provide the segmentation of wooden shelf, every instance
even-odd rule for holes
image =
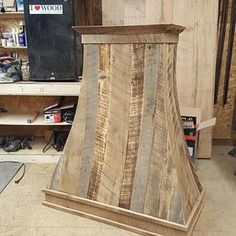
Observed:
[[[24,13],[22,12],[8,12],[4,13],[0,13],[0,19],[22,19],[23,21],[24,17]]]
[[[27,118],[29,117],[29,113],[14,113],[9,112],[5,113],[0,113],[0,125],[16,126],[65,126],[71,126],[71,124],[64,122],[58,123],[48,124],[45,122],[44,115],[42,114],[39,115],[33,123],[27,123]]]
[[[78,82],[18,82],[16,83],[0,84],[0,95],[12,95],[31,96],[79,96],[80,88],[80,83]]]
[[[26,51],[27,50],[27,46],[16,46],[10,47],[0,46],[0,51],[15,52],[22,51]]]

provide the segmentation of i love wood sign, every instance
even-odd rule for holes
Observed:
[[[29,5],[29,13],[32,14],[63,14],[63,5]]]

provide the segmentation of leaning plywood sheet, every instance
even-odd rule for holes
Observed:
[[[217,46],[217,25],[218,5],[218,1],[212,0],[203,0],[201,1],[196,1],[197,5],[197,12],[196,16],[197,28],[197,41],[195,45],[196,50],[194,51],[197,53],[196,66],[197,66],[195,70],[197,74],[196,77],[196,105],[201,108],[202,116],[202,120],[208,120],[213,118],[214,90],[215,73]],[[199,142],[199,157],[203,158],[207,158],[211,157],[212,149],[212,127],[200,131]]]
[[[102,0],[103,14],[103,25],[136,25],[145,24],[168,23],[173,23],[183,25],[187,29],[181,34],[178,47],[177,62],[177,82],[179,101],[181,106],[190,107],[200,107],[202,111],[202,119],[205,120],[212,118],[213,114],[213,91],[215,64],[217,33],[218,0],[201,0],[197,1],[193,0],[120,0],[113,0],[112,4],[120,4],[115,7],[107,7],[112,3],[108,0]],[[211,158],[211,149],[212,129],[201,131],[199,142],[199,158]]]
[[[75,27],[82,35],[82,41],[84,45],[84,68],[80,99],[74,123],[63,155],[55,171],[50,189],[45,190],[46,196],[45,205],[81,215],[145,235],[160,236],[169,235],[174,236],[190,235],[200,213],[204,193],[191,163],[188,150],[184,139],[180,117],[176,87],[176,62],[178,35],[183,30],[182,26],[161,24],[163,25],[101,27]],[[117,38],[123,39],[117,44]]]

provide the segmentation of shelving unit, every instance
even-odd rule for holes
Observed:
[[[7,12],[3,13],[0,13],[0,19],[22,19],[23,21],[24,17],[24,13],[22,12]]]
[[[27,51],[27,46],[18,46],[20,47],[14,46],[10,47],[0,46],[0,51],[12,52]]]
[[[79,96],[80,88],[80,83],[78,82],[18,82],[16,83],[0,84],[0,95],[8,95],[27,96]]]
[[[19,22],[22,21],[24,21],[24,13],[22,12],[6,12],[4,13],[0,13],[0,25],[3,26],[4,31],[9,32],[11,31],[13,27],[17,28],[19,26]],[[28,59],[27,48],[28,47],[24,47],[14,46],[12,47],[0,46],[0,51],[2,52],[13,53],[17,53],[20,57],[21,59],[26,60]]]
[[[33,82],[29,81],[27,82],[22,82],[3,84],[0,83],[0,96],[17,96],[28,97],[27,99],[32,102],[32,98],[40,96],[42,99],[46,100],[50,97],[58,97],[62,96],[71,97],[78,97],[80,92],[80,82]],[[39,141],[38,139],[32,142],[32,150],[23,149],[13,153],[7,153],[2,149],[0,149],[0,161],[9,160],[15,161],[32,162],[47,162],[45,163],[57,162],[62,152],[57,152],[52,148],[45,153],[42,152],[43,148],[47,143],[42,139]],[[65,126],[70,128],[71,124],[64,122],[52,124],[46,124],[43,113],[42,115],[41,113],[33,123],[27,123],[27,118],[29,117],[30,111],[27,112],[14,112],[0,113],[0,127],[5,127],[5,129],[9,127],[9,129],[16,127],[21,127],[20,129],[26,130],[23,127],[39,127],[51,127],[50,129],[54,127],[60,127]]]
[[[30,114],[28,113],[16,113],[9,112],[5,113],[0,113],[0,125],[6,125],[11,126],[15,125],[22,126],[68,126],[72,125],[66,122],[57,123],[53,123],[51,124],[45,123],[45,119],[43,114],[39,114],[39,115],[33,123],[27,123],[27,118],[28,118]]]
[[[6,113],[0,113],[0,135],[7,134],[9,133],[18,135],[31,134],[38,137],[38,136],[43,137],[47,130],[51,131],[61,129],[60,126],[66,129],[70,128],[71,124],[65,122],[52,124],[46,124],[43,114],[40,114],[32,124],[27,123],[27,119],[34,109],[37,111],[42,112],[45,107],[59,100],[61,96],[69,97],[69,101],[73,101],[79,96],[80,88],[80,82],[34,82],[30,81],[24,82],[10,83],[0,83],[0,98],[1,102],[0,105],[9,111]],[[40,140],[37,139],[32,142],[32,150],[23,149],[13,153],[7,153],[2,149],[0,147],[0,161],[9,160],[16,160],[24,162],[57,162],[61,152],[57,152],[52,148],[45,153],[42,152],[43,148],[46,144],[43,138]],[[24,13],[18,12],[8,12],[6,13],[0,13],[0,18],[1,24],[4,28],[4,30],[9,31],[14,27],[18,27],[19,21],[24,20]],[[27,51],[27,47],[6,47],[0,46],[0,52],[18,53],[21,58],[25,60],[28,58]]]

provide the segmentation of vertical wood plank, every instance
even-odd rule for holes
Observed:
[[[160,0],[161,2],[161,15],[159,20],[161,21],[158,23],[167,23],[174,22],[174,9],[175,1],[177,0]]]
[[[217,25],[218,5],[218,1],[210,0],[203,0],[201,1],[197,1],[197,13],[198,11],[196,22],[198,22],[198,32],[199,32],[197,37],[198,41],[198,61],[197,65],[198,77],[197,86],[199,89],[196,95],[196,106],[201,107],[202,111],[202,120],[206,120],[213,117],[214,96],[213,92],[215,76],[216,55],[217,51]],[[198,154],[199,158],[211,158],[212,150],[212,128],[208,128],[208,129],[200,131],[199,142],[199,152]],[[207,40],[205,40],[210,34],[212,38]],[[203,15],[199,15],[203,12]]]
[[[79,26],[84,25],[102,25],[102,0],[80,0],[78,1],[73,1],[74,12],[75,18],[75,25]],[[78,75],[81,75],[82,71],[83,57],[83,51],[81,41],[81,37],[78,35],[76,35],[76,51],[77,71]]]
[[[172,125],[167,123],[166,118],[165,104],[166,100],[165,93],[165,80],[167,75],[171,76],[174,72],[174,61],[171,56],[166,60],[163,49],[167,45],[160,45],[160,60],[158,77],[157,84],[157,98],[156,109],[154,119],[155,131],[154,131],[152,148],[151,152],[149,172],[147,185],[145,198],[144,213],[150,215],[164,219],[172,220],[179,223],[184,223],[182,212],[182,205],[180,199],[178,182],[175,167],[172,159],[172,155],[169,143],[168,133],[168,129],[171,129]],[[168,67],[168,71],[164,69]]]
[[[196,107],[196,93],[198,92],[197,83],[197,73],[196,68],[197,52],[197,48],[194,47],[198,45],[196,33],[197,34],[195,18],[196,10],[196,0],[176,0],[173,6],[174,12],[174,18],[173,22],[182,25],[186,28],[180,36],[178,45],[177,60],[177,86],[179,98],[179,102],[181,106],[186,107]]]
[[[76,17],[75,18],[75,25],[102,25],[102,0],[81,0],[77,1],[74,1],[74,12]]]
[[[187,220],[194,205],[198,198],[200,190],[196,182],[196,177],[193,172],[192,165],[189,159],[189,154],[186,143],[184,140],[182,127],[180,122],[175,122],[180,119],[180,113],[178,107],[178,102],[177,97],[176,99],[177,94],[175,90],[175,73],[171,72],[170,62],[176,55],[176,46],[172,45],[166,45],[163,49],[163,53],[164,57],[163,62],[165,66],[163,71],[165,84],[165,100],[166,120],[168,124],[172,124],[172,128],[168,130],[168,137],[170,141],[170,146],[172,154],[172,159],[176,170],[178,182],[179,183],[181,200],[183,209],[184,216],[184,220]],[[182,136],[176,140],[177,134]]]
[[[56,169],[54,173],[51,185],[52,189],[62,191],[68,192],[72,194],[77,194],[77,189],[79,185],[79,181],[78,170],[80,169],[82,157],[82,153],[83,143],[85,131],[85,123],[86,123],[84,110],[86,109],[86,82],[84,79],[81,84],[80,95],[81,96],[79,100],[74,121],[63,152]],[[77,138],[78,132],[79,129],[79,135]],[[69,147],[68,143],[71,145]],[[72,146],[74,148],[69,148]]]
[[[98,189],[100,184],[101,178],[101,173],[103,165],[106,149],[108,122],[109,109],[110,81],[110,44],[100,45],[100,54],[99,77],[99,91],[98,102],[96,130],[95,144],[93,156],[93,160],[92,169],[90,177],[90,183],[88,195],[88,199],[97,200]]]
[[[83,78],[86,82],[87,86],[86,87],[86,99],[87,97],[86,106],[85,116],[86,122],[84,139],[83,143],[82,158],[81,162],[79,183],[78,196],[83,197],[87,197],[87,195],[89,184],[89,179],[91,171],[93,157],[93,153],[95,141],[96,122],[97,110],[98,84],[99,62],[99,45],[84,45],[84,57],[86,57],[84,61],[84,65]],[[93,94],[93,96],[90,95]]]
[[[145,1],[143,0],[126,0],[124,6],[124,25],[139,25],[144,23],[145,22],[146,12],[146,8]]]
[[[145,193],[147,184],[149,169],[149,158],[148,158],[151,154],[154,126],[153,118],[155,114],[157,85],[158,76],[159,56],[158,58],[159,50],[159,45],[146,45],[145,52],[145,59],[144,82],[143,109],[143,114],[140,135],[140,141],[138,151],[138,156],[134,181],[132,198],[131,199],[131,210],[138,212],[142,212],[144,207],[145,197]]]
[[[129,209],[130,208],[134,177],[139,145],[140,131],[142,113],[143,101],[144,72],[144,61],[145,45],[141,44],[134,44],[132,48],[132,63],[131,86],[130,108],[129,113],[128,136],[127,151],[123,173],[123,177],[120,194],[119,206],[125,208]]]
[[[125,0],[118,0],[114,1],[108,0],[102,0],[102,24],[105,25],[124,25],[124,8]]]
[[[162,8],[161,1],[149,0],[145,0],[146,4],[146,11],[145,24],[154,24],[158,22],[161,22],[161,15]]]
[[[87,196],[88,178],[84,179],[83,175],[88,176],[91,166],[91,153],[93,148],[95,133],[95,125],[93,124],[96,120],[96,109],[98,89],[98,47],[95,45],[85,45],[84,64],[84,75],[81,87],[81,95],[77,109],[75,119],[62,156],[54,174],[54,179],[51,185],[53,189],[61,191],[62,190],[76,195]],[[90,94],[95,94],[91,98]]]
[[[103,203],[118,206],[119,202],[121,184],[127,148],[128,132],[128,127],[130,104],[131,85],[132,51],[132,45],[115,45],[111,45],[111,60],[112,62],[110,70],[110,93],[109,97],[110,103],[107,136],[107,143],[104,161],[102,169],[100,186],[98,191],[97,200]]]

